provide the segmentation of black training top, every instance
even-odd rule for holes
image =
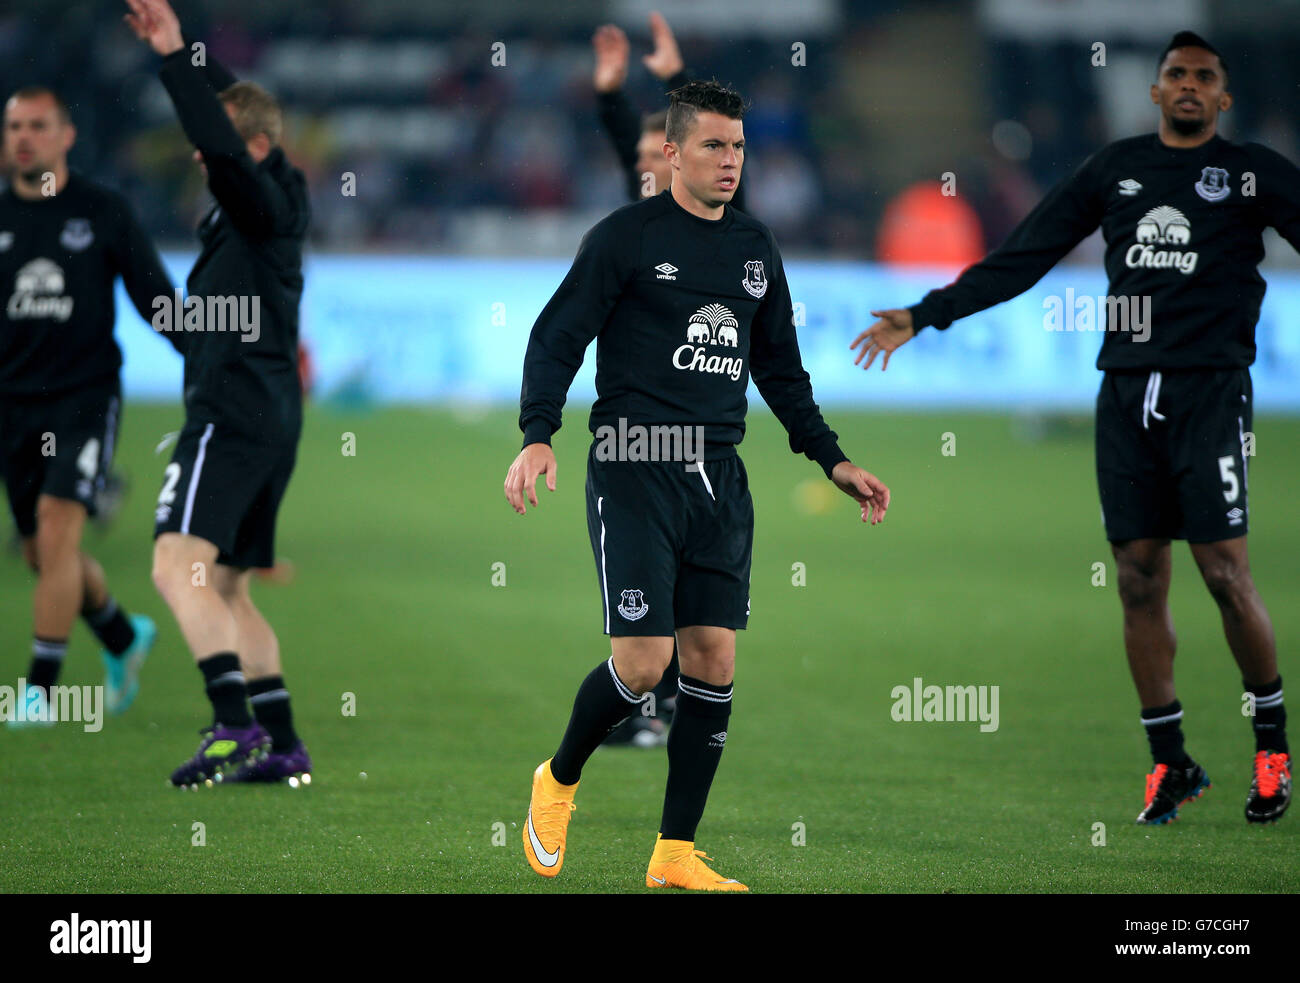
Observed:
[[[603,424],[704,426],[707,459],[730,455],[744,436],[747,383],[751,373],[760,393],[787,430],[792,450],[818,462],[828,474],[845,457],[820,413],[800,357],[789,290],[778,248],[769,230],[754,218],[725,205],[723,217],[713,222],[688,213],[667,192],[620,208],[594,226],[584,237],[572,267],[534,325],[525,356],[519,423],[527,443],[546,442],[560,426],[565,395],[592,339],[597,338],[596,400],[589,421],[593,433]]]
[[[1114,304],[1096,365],[1105,370],[1231,369],[1250,366],[1255,358],[1255,328],[1266,286],[1257,268],[1264,256],[1261,231],[1269,225],[1300,249],[1300,168],[1260,144],[1235,144],[1216,136],[1195,149],[1171,148],[1152,134],[1116,141],[1089,158],[1076,173],[1053,189],[997,250],[966,270],[951,286],[931,292],[911,309],[916,329],[929,325],[945,328],[954,321],[1025,292],[1099,224],[1104,232],[1110,298],[1129,298],[1129,331],[1122,330]],[[1133,301],[1150,297],[1149,338],[1131,322]]]
[[[185,401],[188,422],[219,422],[267,442],[296,438],[301,426],[301,389],[298,372],[298,308],[303,287],[302,248],[310,215],[305,178],[277,147],[260,163],[254,162],[216,95],[236,79],[213,61],[195,67],[188,47],[164,58],[159,74],[174,104],[185,135],[202,154],[215,204],[197,228],[202,250],[187,280],[188,294],[201,298],[233,298],[243,301],[249,314],[257,313],[256,330],[186,332]]]
[[[170,298],[173,288],[155,248],[121,195],[72,172],[58,194],[31,200],[18,197],[11,187],[0,193],[0,289],[3,293],[3,310],[0,314],[0,397],[40,397],[56,395],[117,378],[123,359],[114,336],[115,311],[114,280],[121,276],[135,308],[147,322],[153,318],[155,297]]]

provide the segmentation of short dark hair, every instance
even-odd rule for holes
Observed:
[[[21,87],[12,93],[6,103],[12,99],[26,100],[47,97],[53,100],[61,120],[65,124],[71,124],[71,117],[69,106],[59,93],[44,85],[33,84]]]
[[[1222,54],[1201,36],[1192,31],[1183,30],[1176,33],[1162,52],[1158,60],[1157,67],[1158,72],[1169,52],[1175,49],[1185,47],[1199,47],[1209,52],[1217,57],[1223,72],[1225,87],[1227,86],[1228,66]]]
[[[737,120],[742,119],[747,107],[740,94],[714,79],[706,81],[691,81],[669,93],[671,102],[666,117],[666,137],[668,142],[679,143],[685,139],[699,112],[713,112]]]
[[[649,113],[643,116],[641,123],[641,130],[642,134],[662,131],[666,131],[668,110],[660,110],[655,112]]]

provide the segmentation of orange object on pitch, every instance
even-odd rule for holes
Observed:
[[[877,235],[877,260],[887,264],[965,267],[982,259],[985,254],[982,230],[974,210],[958,196],[944,195],[940,182],[920,182],[901,192],[887,207]]]

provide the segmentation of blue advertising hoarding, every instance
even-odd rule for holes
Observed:
[[[518,399],[523,355],[532,323],[568,269],[568,261],[376,255],[319,255],[308,259],[301,328],[315,364],[317,396],[345,393],[379,402],[512,402]],[[787,265],[803,357],[821,404],[1049,410],[1091,410],[1100,378],[1094,364],[1101,337],[1097,331],[1051,331],[1045,327],[1047,298],[1095,298],[1107,292],[1103,270],[1081,267],[1057,268],[1021,297],[961,321],[942,334],[928,329],[895,356],[886,374],[874,367],[868,376],[853,366],[848,342],[873,321],[870,310],[914,303],[930,288],[950,281],[953,270],[905,272],[864,263],[792,261]],[[1300,273],[1272,273],[1257,332],[1258,356],[1253,371],[1257,409],[1300,413]],[[176,399],[180,389],[180,363],[170,346],[139,321],[119,284],[117,333],[125,354],[124,382],[127,399]],[[594,400],[594,356],[590,351],[569,395],[574,404]],[[182,284],[194,256],[168,253],[164,259],[175,281]]]

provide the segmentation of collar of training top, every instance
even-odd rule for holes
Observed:
[[[724,212],[721,218],[714,220],[706,219],[689,212],[679,204],[673,196],[669,188],[660,193],[659,197],[666,197],[672,208],[678,213],[693,222],[697,223],[703,228],[715,231],[721,231],[730,225],[733,217],[733,211],[730,204],[723,204]]]

